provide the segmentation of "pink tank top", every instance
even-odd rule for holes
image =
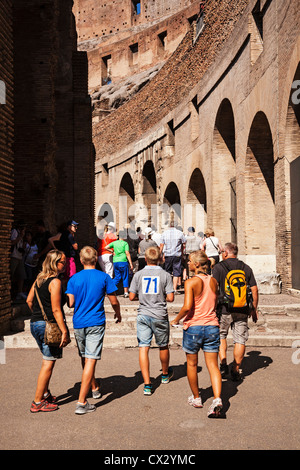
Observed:
[[[199,296],[194,298],[194,304],[191,310],[187,315],[184,320],[183,324],[183,328],[186,329],[191,326],[200,325],[208,325],[219,326],[219,322],[216,315],[216,311],[215,307],[217,294],[211,289],[210,285],[211,275],[195,275],[203,281],[203,288],[202,292]]]

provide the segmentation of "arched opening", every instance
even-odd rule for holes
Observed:
[[[246,255],[255,256],[254,262],[257,270],[268,272],[276,270],[275,255],[275,215],[274,192],[274,166],[273,143],[271,131],[267,117],[263,112],[258,112],[253,120],[248,139],[248,143],[245,166],[245,241]]]
[[[98,211],[97,216],[97,236],[99,237],[105,226],[107,224],[111,222],[115,222],[115,217],[113,209],[109,203],[105,202],[101,206]]]
[[[213,227],[216,235],[227,241],[237,242],[237,217],[236,194],[236,171],[235,162],[236,158],[235,139],[235,127],[234,116],[232,106],[228,99],[224,99],[221,104],[217,113],[214,130],[213,159],[213,165],[212,170],[213,178],[212,182],[214,190],[213,195]]]
[[[207,203],[206,188],[204,179],[202,173],[197,167],[193,172],[190,179],[189,184],[187,196],[187,203],[184,207],[184,226],[185,232],[189,226],[195,227],[196,232],[205,232],[206,222],[207,224]]]
[[[175,226],[182,226],[182,218],[181,205],[180,194],[177,186],[174,182],[170,182],[167,187],[164,195],[162,211],[162,217],[161,221],[163,228],[167,226],[173,221]]]
[[[300,167],[300,91],[299,87],[300,81],[300,64],[299,62],[292,84],[287,113],[285,146],[284,150],[285,154],[285,158],[282,164],[288,167],[285,172],[287,175],[285,188],[289,188],[289,192],[286,196],[286,200],[290,202],[290,206],[286,210],[286,227],[285,244],[291,247],[291,280],[290,284],[292,288],[300,290],[300,223],[300,187],[299,183]]]
[[[133,222],[135,218],[135,194],[133,180],[128,172],[123,175],[120,185],[119,194],[119,228],[124,228],[126,224]]]
[[[145,164],[143,168],[142,177],[142,191],[143,203],[146,209],[147,213],[148,220],[146,222],[147,225],[154,224],[157,228],[157,209],[156,205],[157,201],[156,186],[156,176],[154,167],[153,162],[149,160]]]

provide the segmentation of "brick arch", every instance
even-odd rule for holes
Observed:
[[[184,213],[184,228],[186,231],[189,226],[194,226],[197,232],[201,231],[204,232],[206,227],[207,219],[207,199],[206,186],[203,174],[199,168],[195,168],[192,173],[190,177],[188,186],[186,202],[183,209]]]
[[[245,165],[245,246],[247,255],[254,257],[253,263],[267,271],[271,271],[275,270],[275,215],[274,192],[274,154],[272,133],[267,116],[262,111],[258,111],[253,120],[248,137]]]
[[[285,194],[284,200],[288,202],[283,209],[287,210],[286,219],[285,234],[284,238],[285,242],[285,251],[289,250],[289,256],[288,257],[291,261],[291,277],[288,281],[288,287],[300,290],[300,245],[299,212],[300,198],[299,183],[300,161],[300,67],[300,62],[299,60],[291,86],[286,119],[284,150],[284,159],[278,162],[281,166],[280,170],[282,174],[286,173],[285,182]]]
[[[212,218],[214,230],[223,239],[230,240],[236,242],[237,225],[236,206],[236,164],[236,141],[235,120],[233,108],[230,100],[226,97],[220,104],[216,116],[213,133],[212,170],[212,178],[213,188],[219,188],[213,191],[213,199],[212,203],[213,209],[213,214]]]
[[[98,237],[100,238],[103,232],[105,225],[109,223],[110,222],[114,222],[115,224],[116,218],[116,212],[115,208],[111,206],[108,202],[106,202],[101,205],[97,211],[97,217],[96,232]]]
[[[120,181],[119,190],[119,201],[118,213],[119,219],[118,223],[120,228],[122,228],[127,224],[132,222],[135,218],[135,193],[134,184],[131,176],[129,172],[125,172]]]
[[[161,225],[164,229],[171,221],[174,221],[175,225],[182,225],[182,216],[181,199],[179,190],[177,184],[172,180],[167,186],[164,192],[163,201],[163,206],[160,210],[161,214]]]
[[[157,219],[158,215],[157,206],[157,185],[155,168],[152,160],[147,160],[144,165],[142,171],[142,195],[143,203],[146,208],[148,215],[148,225],[153,224],[157,227]]]

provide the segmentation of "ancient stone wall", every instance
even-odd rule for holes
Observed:
[[[75,1],[73,10],[76,18],[79,38],[79,49],[88,51],[89,67],[89,87],[92,89],[98,86],[111,82],[115,83],[124,78],[148,69],[159,63],[163,63],[174,51],[188,30],[191,22],[200,12],[200,2],[191,1],[173,2],[146,2],[141,2],[141,14],[135,14],[132,0],[117,2],[95,2],[91,0],[83,1]]]
[[[86,207],[93,207],[93,150],[91,138],[91,113],[90,98],[88,94],[88,67],[86,53],[77,51],[76,29],[72,9],[72,0],[61,2],[57,0],[49,0],[42,2],[35,0],[26,2],[16,0],[14,4],[15,78],[15,218],[23,218],[27,224],[32,225],[39,219],[43,219],[47,228],[56,233],[58,226],[70,219],[78,221],[82,227],[78,232],[79,243],[90,243],[93,232],[93,220],[91,212],[87,211]]]
[[[0,16],[0,190],[1,196],[0,201],[0,334],[6,329],[9,324],[11,310],[10,287],[10,276],[9,272],[10,260],[10,238],[11,226],[13,218],[13,141],[14,133],[13,110],[13,40],[12,17],[12,2],[8,0],[1,1]]]
[[[160,229],[165,226],[161,205],[176,206],[174,210],[179,224],[186,230],[189,225],[195,225],[200,232],[211,225],[222,242],[237,241],[239,248],[239,256],[251,265],[256,273],[278,272],[282,278],[284,290],[295,287],[292,274],[299,271],[299,245],[291,242],[297,239],[297,221],[299,217],[297,189],[293,192],[294,180],[291,176],[291,168],[298,168],[297,161],[300,153],[299,128],[299,73],[300,51],[300,15],[296,2],[279,0],[206,1],[203,31],[195,43],[192,28],[157,75],[129,102],[95,125],[93,130],[96,155],[96,219],[104,209],[119,227],[133,219],[141,225],[150,220],[143,213],[149,193],[159,206],[154,215]],[[129,215],[128,206],[134,203],[135,207]],[[188,209],[197,210],[193,214]]]

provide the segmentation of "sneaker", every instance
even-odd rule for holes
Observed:
[[[210,418],[216,418],[220,417],[221,412],[223,405],[222,407],[222,402],[221,398],[218,398],[214,399],[208,410],[207,416]]]
[[[240,370],[236,371],[235,372],[232,368],[231,371],[231,380],[235,382],[242,380],[241,372]]]
[[[102,394],[99,389],[95,389],[97,390],[92,390],[92,397],[95,399],[100,399],[102,396]]]
[[[124,298],[128,298],[129,296],[129,294],[128,293],[124,293]]]
[[[86,403],[83,405],[79,403],[77,403],[76,407],[75,414],[80,414],[78,415],[84,414],[95,411],[97,406],[89,404],[87,400]]]
[[[174,375],[174,372],[172,368],[170,366],[168,369],[168,373],[166,374],[162,374],[161,378],[161,382],[162,384],[166,384],[170,382],[170,381]]]
[[[143,390],[144,395],[152,395],[153,391],[152,384],[148,384],[144,385],[144,392]]]
[[[33,401],[31,405],[30,411],[33,413],[40,412],[46,412],[55,411],[58,409],[58,405],[54,404],[55,403],[50,403],[46,400],[43,400],[39,403],[38,404]]]
[[[228,375],[229,371],[228,365],[226,364],[220,364],[220,367],[221,377],[224,378]]]
[[[190,405],[195,407],[196,408],[201,408],[203,407],[202,400],[200,396],[195,398],[194,397],[193,395],[188,398],[188,402]]]
[[[49,403],[56,403],[57,399],[57,397],[52,395],[50,391],[48,391],[48,395],[46,396],[44,396],[44,400],[45,400]]]

